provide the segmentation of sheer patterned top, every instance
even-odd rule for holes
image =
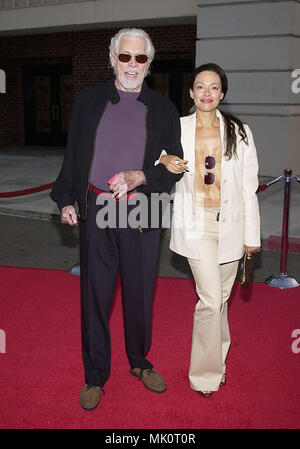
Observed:
[[[219,207],[221,199],[221,172],[222,146],[219,128],[203,128],[199,126],[196,126],[195,145],[195,168],[194,191],[194,199],[196,206],[204,208]]]

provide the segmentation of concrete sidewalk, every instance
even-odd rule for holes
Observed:
[[[34,187],[53,182],[58,175],[63,159],[63,148],[50,147],[31,147],[27,146],[0,150],[0,192],[16,191]],[[281,180],[264,191],[258,194],[261,216],[261,234],[264,248],[267,249],[270,236],[281,236],[282,232],[284,181]],[[59,213],[56,204],[49,198],[49,190],[37,193],[13,198],[0,198],[0,214],[14,215],[49,220],[57,217]],[[300,240],[300,184],[293,180],[291,186],[289,225],[289,236],[294,242],[294,249],[298,252],[296,243]],[[274,178],[260,177],[260,185]],[[282,171],[278,176],[284,175]]]
[[[69,270],[79,262],[79,228],[62,225],[56,204],[49,197],[50,190],[37,193],[13,198],[0,199],[0,253],[2,265]],[[6,192],[17,191],[50,183],[56,179],[62,163],[64,150],[60,148],[21,147],[4,150],[0,150],[0,192]],[[254,259],[254,267],[253,280],[257,282],[263,282],[273,274],[279,273],[281,255],[280,250],[280,242],[270,245],[270,236],[281,236],[282,222],[284,182],[280,181],[265,191],[258,194],[261,212],[262,234],[262,250]],[[289,233],[290,239],[295,239],[296,245],[290,243],[287,268],[288,274],[299,281],[300,277],[300,237],[300,184],[293,182],[291,192],[290,221]],[[158,268],[158,276],[192,278],[187,259],[169,250],[170,229],[162,230]],[[265,183],[269,179],[261,178],[259,183]]]

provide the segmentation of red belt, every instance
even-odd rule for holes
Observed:
[[[101,191],[91,184],[89,185],[89,189],[93,192],[109,198],[113,200],[112,193],[106,192]],[[137,192],[136,192],[122,196],[121,200],[129,199],[131,198],[135,198],[138,196]],[[113,198],[117,201],[119,201],[119,199],[115,198]]]

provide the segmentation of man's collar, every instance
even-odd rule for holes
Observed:
[[[146,82],[144,80],[143,82],[140,94],[137,99],[145,104],[147,104],[151,101],[152,95],[151,96],[152,91],[148,86]],[[115,85],[115,78],[113,78],[110,83],[110,87],[109,96],[110,99],[112,104],[116,104],[120,101],[120,97],[117,89]]]
[[[142,86],[142,87],[138,100],[142,102],[146,105],[150,103],[152,98],[153,98],[152,93],[153,92],[152,89],[151,90],[144,79]]]

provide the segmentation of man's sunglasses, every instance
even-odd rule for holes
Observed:
[[[134,55],[120,53],[120,54],[117,55],[120,62],[127,63],[131,60],[132,56],[135,58],[136,62],[140,64],[144,64],[148,61],[149,57],[148,56],[144,54]]]
[[[204,183],[208,185],[209,185],[213,184],[215,180],[215,176],[214,173],[210,172],[207,172],[204,177]],[[215,158],[211,156],[207,156],[205,159],[205,167],[208,169],[213,169],[215,166]]]

